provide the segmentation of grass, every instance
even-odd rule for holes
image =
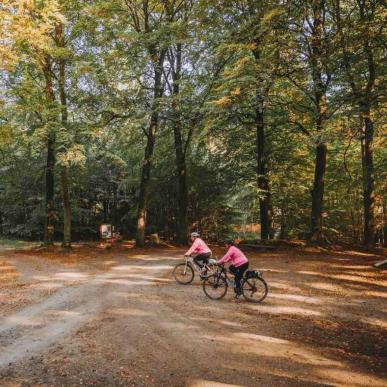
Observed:
[[[27,248],[40,245],[38,244],[40,243],[36,242],[26,241],[14,239],[9,239],[1,237],[0,238],[0,248],[5,249],[6,249]]]

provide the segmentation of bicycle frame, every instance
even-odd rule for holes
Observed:
[[[193,269],[195,271],[199,273],[201,272],[201,269],[194,260],[194,257],[192,256],[187,256],[189,257],[185,257],[185,265],[184,274],[186,274],[186,270],[188,265],[190,265]],[[211,269],[210,268],[208,265],[209,262],[210,264],[211,257],[208,263],[204,263],[203,267],[207,273],[207,271]],[[215,261],[214,264],[216,261],[215,259]]]
[[[233,273],[226,269],[227,268],[223,265],[221,265],[221,270],[217,272],[219,279],[222,275],[222,274],[224,275],[226,282],[227,286],[234,286],[235,280],[230,280],[228,276],[228,273],[232,274],[234,277]]]
[[[195,271],[198,272],[200,271],[200,268],[199,267],[194,260],[195,259],[191,256],[187,256],[189,257],[185,257],[186,263],[186,267],[189,263]]]

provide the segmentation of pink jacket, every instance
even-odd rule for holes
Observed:
[[[190,255],[193,253],[202,254],[207,253],[211,253],[211,251],[204,241],[200,238],[196,238],[193,243],[191,247],[186,253],[186,255]]]
[[[222,264],[231,261],[234,266],[238,267],[247,262],[249,262],[247,258],[241,250],[234,246],[231,246],[227,252],[218,262],[218,263]]]

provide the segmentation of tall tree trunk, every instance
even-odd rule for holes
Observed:
[[[157,130],[158,124],[158,113],[154,112],[152,115],[151,120],[147,134],[147,141],[141,176],[139,191],[138,203],[137,222],[136,245],[142,248],[145,244],[145,237],[147,214],[147,210],[150,178],[152,159],[154,149],[155,141],[155,135]]]
[[[62,246],[67,249],[71,247],[71,214],[70,191],[70,185],[69,170],[68,166],[64,165],[61,168],[61,179],[63,202],[63,216],[64,220],[63,237]],[[59,77],[58,79],[59,93],[61,105],[61,121],[63,126],[66,127],[68,119],[67,102],[67,98],[65,88],[65,78],[66,64],[65,59],[61,58],[59,61]],[[58,46],[63,48],[65,45],[63,34],[62,25],[58,24],[56,27],[56,37]]]
[[[318,140],[316,147],[315,170],[313,188],[311,194],[311,226],[309,240],[312,241],[322,242],[324,240],[323,231],[323,210],[324,188],[324,180],[327,158],[327,146],[321,139],[321,135],[326,117],[326,93],[327,83],[324,83],[323,67],[323,31],[325,0],[315,0],[313,3],[313,18],[314,16],[311,46],[311,61],[314,92],[314,100],[316,116],[316,131]]]
[[[381,246],[379,247],[387,247],[387,240],[386,238],[387,234],[386,207],[384,200],[383,199],[382,205],[382,209],[383,213],[382,220],[381,239]]]
[[[47,139],[47,155],[46,162],[45,185],[45,213],[44,236],[44,245],[48,246],[53,244],[55,214],[54,203],[54,178],[55,156],[55,133],[50,127]],[[46,101],[48,106],[49,114],[47,119],[49,123],[55,120],[51,112],[55,101],[52,82],[52,76],[51,59],[47,56],[44,60],[43,69],[45,80],[45,85]]]
[[[324,178],[326,166],[327,146],[324,144],[319,144],[316,148],[315,170],[314,177],[314,183],[312,191],[311,221],[311,233],[310,240],[313,241],[319,241],[319,242],[323,240],[323,234],[322,230],[323,222],[323,208],[324,186]]]
[[[70,186],[68,168],[66,167],[62,167],[61,172],[61,180],[62,186],[63,202],[64,220],[63,239],[62,246],[67,249],[71,247],[71,211],[69,187]]]
[[[374,207],[375,203],[374,190],[374,177],[373,154],[373,134],[374,132],[373,123],[371,119],[369,109],[363,112],[364,130],[364,135],[362,141],[362,155],[363,177],[363,194],[364,216],[364,244],[369,247],[373,247],[375,244],[375,226]]]
[[[54,135],[50,133],[47,142],[47,156],[46,163],[45,186],[45,215],[44,238],[44,245],[48,246],[53,244],[54,228],[55,215],[54,202],[54,169],[55,163],[54,144],[55,142]]]
[[[257,184],[260,191],[259,204],[260,208],[261,240],[269,240],[272,235],[272,214],[271,195],[269,185],[269,181],[267,169],[267,157],[268,151],[265,142],[264,106],[264,101],[259,89],[256,92],[256,101],[255,116],[256,136],[257,178]],[[258,65],[261,57],[260,46],[261,42],[258,38],[255,43],[256,47],[252,50],[255,60]]]
[[[173,124],[176,162],[176,168],[178,183],[177,189],[178,199],[178,210],[177,233],[177,238],[180,243],[187,243],[187,208],[188,204],[186,177],[187,179],[186,156],[183,144],[181,129],[181,119],[179,102],[180,84],[182,60],[182,44],[177,42],[176,49],[176,63],[173,64],[174,69],[173,74],[173,110],[174,120]]]
[[[145,238],[147,215],[147,211],[149,190],[151,169],[156,135],[159,121],[159,114],[157,110],[158,100],[162,95],[162,87],[161,83],[162,77],[162,69],[164,58],[164,54],[160,54],[158,60],[153,62],[155,79],[154,84],[154,91],[151,117],[149,126],[146,135],[147,140],[141,174],[138,202],[136,239],[136,245],[142,248],[145,244]],[[157,55],[154,50],[151,50],[151,57],[155,58]]]
[[[371,104],[376,77],[376,69],[372,45],[369,40],[370,34],[368,30],[371,24],[367,13],[366,6],[374,6],[364,1],[358,1],[359,12],[362,25],[367,28],[362,35],[363,41],[363,47],[367,62],[368,70],[368,77],[366,87],[364,88],[363,101],[360,105],[360,110],[364,124],[364,149],[362,161],[363,165],[363,174],[364,218],[364,244],[368,247],[374,247],[376,242],[375,233],[375,226],[374,203],[375,199],[374,188],[373,144],[374,128],[371,116]]]
[[[341,4],[340,0],[336,0],[335,14],[338,32],[340,37],[343,54],[343,62],[346,73],[347,80],[352,91],[354,103],[358,104],[359,110],[363,123],[363,133],[361,145],[362,151],[363,189],[363,212],[364,216],[363,235],[363,243],[367,246],[372,248],[375,244],[374,193],[373,141],[374,128],[371,116],[371,103],[373,96],[376,77],[376,69],[372,45],[370,42],[370,34],[368,30],[372,24],[374,12],[371,20],[367,14],[367,7],[373,7],[372,2],[358,1],[356,3],[359,13],[359,21],[363,31],[361,35],[363,48],[367,65],[368,75],[368,79],[363,85],[356,81],[365,77],[357,78],[354,76],[356,69],[352,61],[353,56],[348,52],[343,25],[343,21],[341,17]]]
[[[259,202],[260,210],[261,236],[261,240],[269,240],[271,233],[272,218],[271,207],[271,197],[266,167],[267,162],[266,157],[264,123],[264,118],[263,107],[262,105],[256,109],[255,115],[256,131],[256,146],[257,168],[257,181],[260,192]]]

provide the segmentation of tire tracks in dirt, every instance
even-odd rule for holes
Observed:
[[[152,282],[152,276],[160,270],[159,265],[150,273],[145,263],[138,262],[134,267],[133,262],[122,261],[120,265],[113,266],[108,272],[95,275],[83,274],[77,284],[69,286],[65,285],[48,298],[36,304],[29,306],[14,314],[0,320],[0,368],[34,355],[61,341],[75,331],[84,324],[91,321],[109,305],[115,302],[115,295],[117,291],[122,291],[122,285],[128,290],[135,288],[139,283],[144,284]],[[141,281],[135,279],[140,277]]]

